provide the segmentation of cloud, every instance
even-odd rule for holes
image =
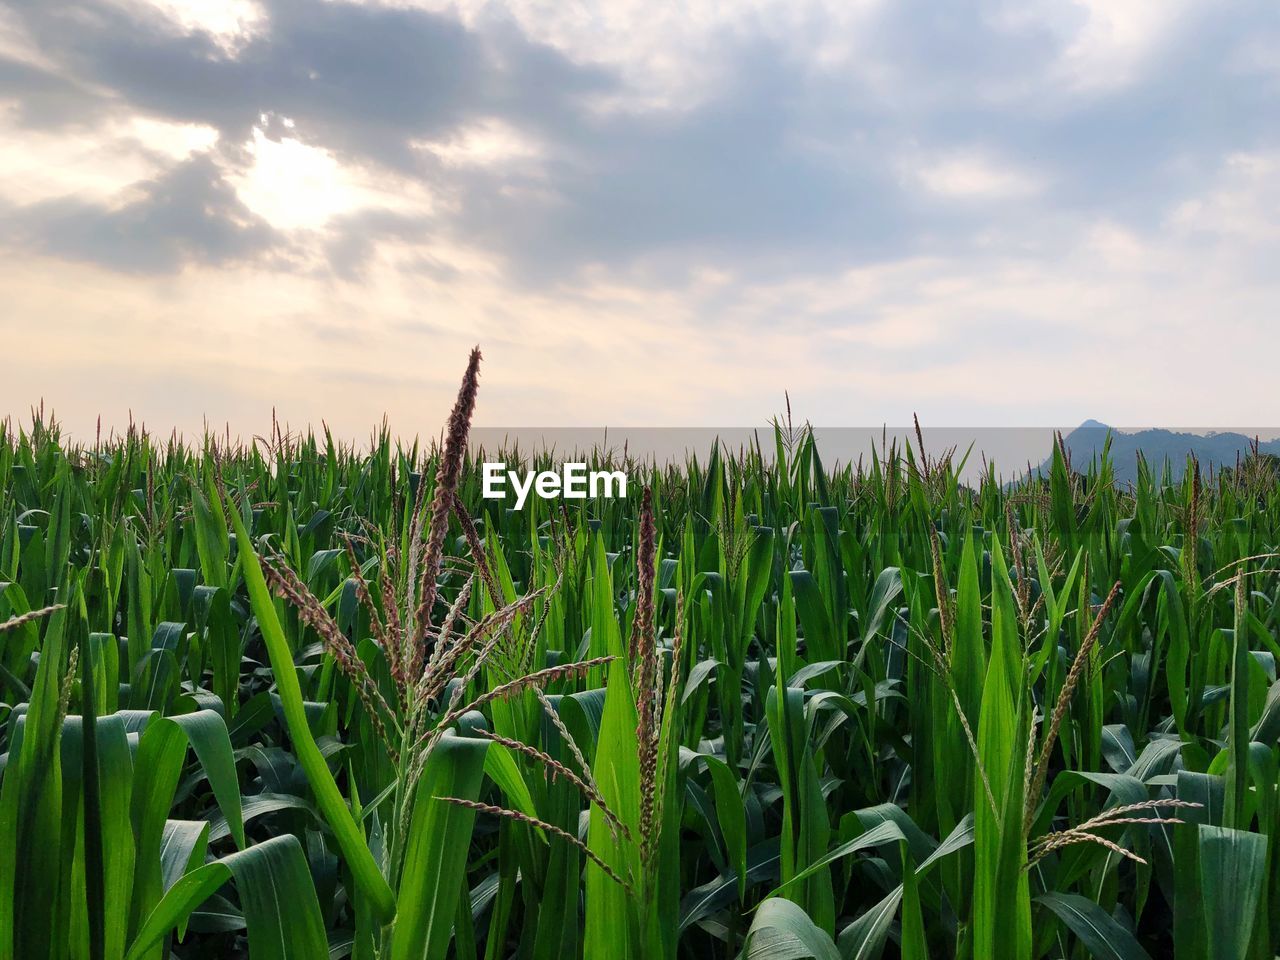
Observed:
[[[135,185],[132,198],[113,208],[73,198],[42,201],[12,213],[17,243],[69,259],[95,262],[128,272],[173,272],[192,261],[210,264],[230,264],[284,251],[286,241],[246,206],[222,176],[222,171],[208,155],[182,161],[155,179]]]
[[[964,201],[989,201],[1029,196],[1039,192],[1043,185],[1036,177],[979,153],[960,151],[934,158],[923,159],[908,167],[908,175],[917,180],[924,188],[941,197]]]
[[[835,417],[969,391],[969,411],[1079,412],[1125,422],[1133,417],[1090,409],[1092,382],[1048,381],[1064,357],[1101,377],[1123,373],[1098,340],[1141,351],[1160,323],[1193,330],[1196,311],[1231,302],[1234,322],[1265,346],[1280,347],[1260,318],[1278,290],[1266,267],[1280,252],[1273,216],[1280,129],[1263,121],[1280,107],[1280,81],[1265,52],[1280,42],[1280,16],[1263,0],[1202,5],[1173,0],[965,0],[940,6],[930,0],[753,0],[737,4],[607,1],[584,15],[552,0],[234,0],[101,0],[73,5],[14,0],[0,23],[0,134],[23,149],[0,150],[1,241],[11,255],[122,273],[147,289],[206,296],[221,285],[294,290],[303,305],[260,309],[284,331],[310,317],[316,329],[369,331],[350,351],[364,378],[387,366],[396,391],[412,373],[380,351],[415,324],[497,344],[569,374],[596,365],[588,386],[559,385],[547,404],[628,382],[625,364],[643,362],[675,397],[695,361],[718,369],[700,381],[727,401],[662,399],[659,410],[765,411],[751,389],[780,394],[788,376],[805,380]],[[1209,341],[1198,352],[1164,347],[1173,367],[1219,354]],[[975,370],[992,361],[1011,374],[969,386]],[[600,414],[630,409],[607,398],[589,407]],[[1013,394],[1043,386],[1040,407]],[[619,331],[636,344],[614,358]],[[660,374],[678,340],[682,361]]]
[[[440,9],[359,2],[118,0],[71,10],[28,1],[16,7],[22,32],[59,74],[41,76],[108,99],[110,110],[219,131],[219,167],[247,204],[283,230],[323,228],[334,216],[380,205],[351,184],[385,175],[417,190],[423,229],[460,244],[482,246],[508,264],[514,283],[561,283],[591,266],[651,270],[666,280],[685,263],[721,268],[735,264],[773,273],[958,249],[986,241],[1007,223],[1070,212],[1092,219],[1101,211],[1150,227],[1166,214],[1170,195],[1214,167],[1226,151],[1256,147],[1257,127],[1206,117],[1206,89],[1221,112],[1243,119],[1262,96],[1239,68],[1254,4],[1240,4],[1230,28],[1186,5],[1144,2],[1015,5],[974,0],[940,9],[929,2],[785,5],[763,2],[722,13],[711,8],[613,3],[583,21],[533,2]],[[15,83],[29,124],[46,118],[25,105],[42,84]],[[326,250],[356,254],[378,239],[330,241]]]

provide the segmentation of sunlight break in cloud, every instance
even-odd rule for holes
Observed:
[[[256,126],[251,141],[246,145],[249,161],[243,168],[234,168],[225,176],[247,208],[281,231],[319,230],[341,216],[369,210],[389,210],[424,215],[430,211],[431,199],[423,186],[386,171],[360,169],[340,163],[331,152],[290,136],[272,137]],[[296,125],[286,118],[279,124],[290,132]]]
[[[255,127],[253,139],[248,147],[252,161],[247,171],[228,177],[247,207],[280,229],[314,229],[325,225],[333,216],[356,209],[360,204],[359,191],[329,152],[291,138],[271,139]]]

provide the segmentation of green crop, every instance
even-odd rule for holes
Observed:
[[[1145,958],[1261,960],[1280,952],[1280,478],[1257,457],[1212,477],[1142,466],[1132,488],[1114,485],[1107,457],[1073,465],[1060,445],[1046,474],[1002,486],[992,466],[968,485],[961,465],[898,446],[872,450],[862,465],[824,466],[811,431],[776,423],[770,445],[657,466],[602,449],[582,455],[591,469],[627,471],[625,499],[483,500],[481,462],[554,470],[550,456],[466,449],[479,355],[475,354],[440,448],[398,444],[384,432],[363,452],[321,436],[280,433],[244,446],[209,436],[197,449],[136,431],[89,446],[67,442],[54,423],[0,429],[0,960],[192,960],[225,957],[384,960],[635,958]]]

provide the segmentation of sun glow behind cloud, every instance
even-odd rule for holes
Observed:
[[[343,216],[377,210],[392,211],[402,216],[426,216],[431,212],[433,200],[424,185],[388,171],[341,163],[332,152],[306,143],[294,136],[271,137],[261,127],[254,127],[252,138],[245,146],[248,162],[230,168],[226,178],[247,208],[281,231],[319,231]],[[292,120],[284,119],[279,123],[287,132],[296,129]]]
[[[248,169],[229,178],[245,205],[274,226],[284,230],[321,228],[336,215],[358,208],[360,204],[360,190],[329,152],[303,143],[293,138],[270,139],[256,127],[248,150],[252,159]]]

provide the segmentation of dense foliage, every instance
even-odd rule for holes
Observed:
[[[77,447],[41,423],[0,437],[0,960],[58,958],[573,958],[1272,957],[1280,946],[1280,877],[1277,873],[1280,610],[1280,492],[1272,472],[1166,479],[1144,468],[1131,488],[1118,488],[1105,461],[1071,465],[1059,450],[1047,475],[1012,486],[959,483],[957,467],[914,450],[871,450],[862,468],[824,466],[807,431],[778,424],[768,446],[661,467],[594,456],[631,473],[627,499],[528,502],[521,512],[479,497],[478,451],[402,449],[383,434],[362,454],[310,436],[190,449],[141,434]]]

